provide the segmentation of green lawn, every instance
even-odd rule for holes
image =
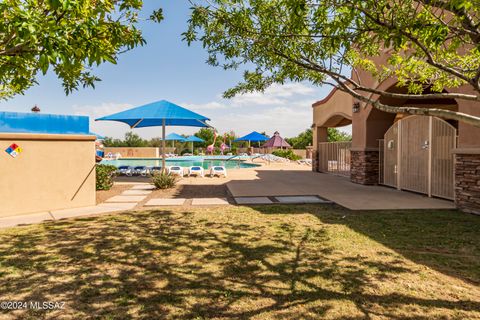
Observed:
[[[352,212],[331,206],[312,206],[306,205],[178,209],[127,213],[100,217],[58,221],[0,231],[0,300],[45,301],[65,302],[65,309],[48,312],[35,310],[0,313],[0,319],[213,319],[476,319],[480,319],[480,217],[451,211]]]

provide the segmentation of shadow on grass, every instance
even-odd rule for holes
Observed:
[[[415,262],[435,269],[443,273],[471,283],[475,285],[480,285],[480,217],[455,210],[426,210],[352,211],[336,206],[328,207],[304,205],[306,206],[256,206],[251,208],[263,214],[294,214],[299,212],[312,214],[319,219],[322,223],[343,225],[395,251],[405,257]]]
[[[452,272],[446,264],[442,267],[421,253],[409,254],[433,248],[444,250],[462,249],[467,240],[468,234],[446,241],[441,234],[432,239],[434,227],[423,221],[421,213],[412,214],[421,220],[412,231],[420,231],[416,237],[408,237],[407,230],[413,227],[413,220],[405,213],[394,215],[366,213],[362,216],[318,206],[271,206],[250,208],[202,209],[187,211],[158,211],[122,214],[111,216],[51,222],[36,226],[14,229],[0,234],[0,297],[4,300],[43,301],[66,301],[66,309],[46,312],[31,310],[8,314],[17,319],[65,318],[148,319],[201,319],[208,318],[241,319],[253,318],[264,319],[315,319],[327,317],[334,319],[368,319],[374,316],[401,319],[431,319],[440,315],[473,318],[480,309],[480,302],[472,298],[453,300],[447,297],[449,292],[425,295],[412,293],[395,287],[385,289],[384,284],[403,279],[408,280],[417,273],[405,260],[385,250],[372,255],[362,246],[352,250],[337,233],[349,232],[334,226],[345,226],[393,249],[409,259],[476,281],[476,273],[471,268]],[[451,222],[451,232],[470,232],[472,221],[465,217],[446,219],[452,212],[435,214]],[[428,286],[436,281],[426,279]],[[319,219],[310,219],[311,213]]]

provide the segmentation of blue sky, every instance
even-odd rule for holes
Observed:
[[[120,111],[155,101],[165,99],[186,107],[212,119],[211,124],[221,131],[234,130],[239,136],[254,131],[266,131],[269,135],[278,130],[282,135],[287,137],[296,135],[310,126],[312,122],[311,104],[327,95],[331,87],[316,88],[304,83],[295,83],[272,87],[263,94],[256,93],[240,96],[227,100],[220,98],[223,92],[241,80],[241,73],[209,66],[205,62],[207,55],[199,43],[189,47],[181,39],[181,35],[186,29],[189,12],[189,4],[187,0],[145,0],[144,17],[159,6],[164,9],[165,20],[158,24],[149,22],[141,23],[141,28],[147,41],[146,45],[121,55],[117,65],[105,64],[95,70],[96,75],[103,79],[93,88],[82,89],[66,96],[57,78],[51,74],[38,78],[40,84],[30,89],[23,95],[0,103],[0,110],[5,111],[28,112],[36,103],[45,113],[89,115],[91,119],[91,130],[105,136],[122,137],[129,129],[127,125],[105,122],[93,122],[94,118]],[[141,136],[148,138],[159,135],[159,128],[134,129]],[[168,128],[167,132],[192,133],[197,129],[174,127]]]

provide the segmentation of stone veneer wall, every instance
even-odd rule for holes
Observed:
[[[312,155],[312,171],[317,172],[319,171],[319,154],[318,150],[313,150]]]
[[[473,213],[480,214],[480,154],[456,154],[455,169],[455,201],[457,208],[463,211]]]
[[[379,151],[355,151],[351,150],[351,181],[355,183],[367,185],[373,185],[378,184],[379,174]]]

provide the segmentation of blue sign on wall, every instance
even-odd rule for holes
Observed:
[[[52,134],[89,134],[89,118],[85,116],[57,115],[49,114],[27,113],[5,112],[0,112],[0,133],[29,133]]]

